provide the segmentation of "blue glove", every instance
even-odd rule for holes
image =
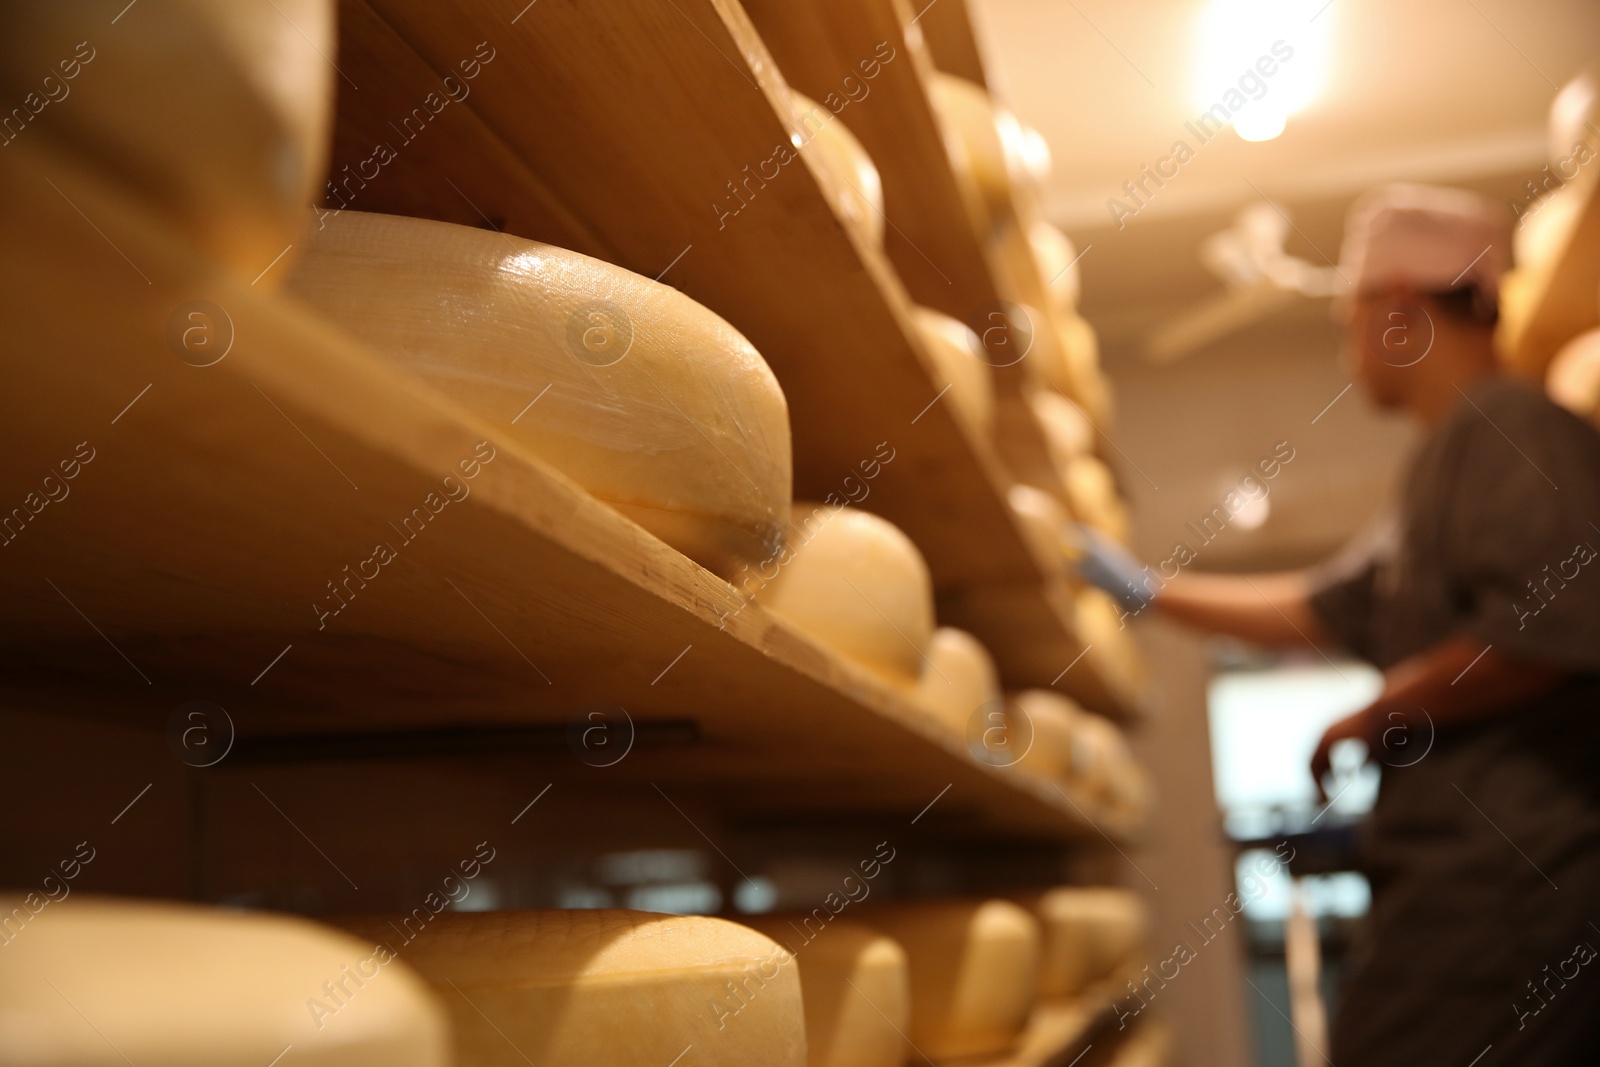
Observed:
[[[1155,600],[1160,583],[1150,571],[1119,543],[1089,526],[1075,523],[1068,526],[1069,541],[1076,541],[1075,567],[1083,581],[1109,594],[1130,614],[1137,614]]]

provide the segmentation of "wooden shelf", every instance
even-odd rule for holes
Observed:
[[[180,702],[202,696],[228,708],[245,744],[271,735],[570,725],[595,701],[623,707],[638,724],[641,751],[611,770],[617,783],[679,783],[746,812],[917,812],[942,795],[921,826],[1055,839],[1094,833],[1078,806],[1051,787],[977,763],[900,693],[828,655],[754,606],[741,610],[731,588],[502,439],[500,427],[476,420],[372,357],[290,301],[216,273],[92,177],[20,146],[0,178],[10,217],[0,273],[16,311],[7,327],[15,347],[30,354],[4,366],[6,395],[20,398],[0,432],[8,458],[0,483],[6,500],[22,502],[81,440],[95,449],[63,500],[47,505],[5,546],[0,632],[12,656],[9,691],[89,692],[73,711],[161,729]],[[234,341],[222,362],[199,368],[180,359],[169,336],[177,309],[196,299],[210,301],[231,325]],[[410,542],[392,527],[486,440],[497,450],[460,501],[451,502]],[[320,618],[313,605],[380,541],[397,551],[334,617]],[[594,770],[564,751],[547,763],[577,775]],[[1095,818],[1110,833],[1129,828]]]
[[[340,67],[360,89],[341,92],[332,168],[336,182],[354,171],[379,142],[395,144],[395,156],[373,180],[348,185],[350,207],[496,228],[592,254],[675,286],[729,320],[758,347],[784,387],[792,416],[797,498],[842,494],[845,479],[884,441],[897,452],[860,505],[895,522],[919,545],[943,595],[978,596],[989,587],[1032,600],[1030,643],[1048,648],[1028,674],[1014,661],[1006,682],[1013,687],[1048,684],[1082,649],[1004,499],[1010,480],[992,445],[971,435],[937,397],[931,362],[913,336],[907,295],[886,257],[841,222],[805,154],[762,181],[761,166],[792,143],[782,77],[743,11],[731,0],[637,0],[617,5],[540,4],[510,23],[498,4],[471,0],[445,15],[419,0],[342,0]],[[448,104],[408,141],[394,126],[485,41],[494,49],[462,102]],[[1009,625],[975,632],[998,652],[1019,634]],[[887,63],[878,80],[911,72],[909,63]],[[1095,686],[1086,686],[1078,698],[1095,701]]]
[[[1516,280],[1529,289],[1524,313],[1503,322],[1502,342],[1509,364],[1519,373],[1541,382],[1552,358],[1568,340],[1600,323],[1600,234],[1600,178],[1590,166],[1554,195],[1576,203],[1557,250],[1548,261],[1519,267],[1527,276]],[[1553,202],[1540,210],[1553,210]]]
[[[887,222],[885,249],[913,299],[981,329],[1000,299],[955,176],[927,87],[935,71],[918,34],[905,32],[912,16],[907,0],[818,0],[804,4],[777,0],[744,0],[744,6],[787,83],[814,100],[844,103],[837,116],[860,141],[882,176]],[[877,76],[867,80],[860,65],[881,52],[886,44],[895,58],[873,66]]]
[[[992,75],[986,64],[967,0],[911,0],[917,12],[914,16],[936,65],[941,70],[989,88],[993,86]]]

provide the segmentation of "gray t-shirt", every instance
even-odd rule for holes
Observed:
[[[1408,723],[1408,747],[1373,753],[1383,765],[1379,799],[1363,833],[1363,865],[1375,893],[1367,937],[1354,955],[1335,1045],[1358,1062],[1432,1062],[1445,1044],[1475,1053],[1492,1040],[1509,1047],[1520,1039],[1504,1027],[1524,983],[1583,939],[1600,942],[1587,920],[1600,917],[1600,440],[1600,434],[1527,384],[1497,377],[1477,383],[1423,442],[1409,469],[1396,515],[1375,527],[1318,572],[1311,606],[1327,629],[1352,651],[1384,669],[1452,637],[1467,635],[1504,656],[1566,668],[1572,676],[1553,692],[1479,722],[1436,731],[1422,711]],[[1563,1009],[1582,1027],[1597,1001],[1573,989]],[[1480,1002],[1484,1011],[1455,1011],[1446,1025],[1426,1025],[1444,1003]],[[1474,685],[1471,667],[1455,684]]]

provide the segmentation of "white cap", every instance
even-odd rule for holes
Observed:
[[[1371,294],[1396,285],[1407,285],[1421,292],[1441,292],[1472,285],[1487,299],[1497,299],[1500,277],[1509,266],[1511,255],[1509,214],[1489,198],[1458,189],[1399,183],[1373,189],[1355,201],[1348,216],[1339,271],[1358,294]]]

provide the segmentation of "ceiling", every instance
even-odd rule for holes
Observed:
[[[1295,222],[1287,250],[1318,264],[1337,258],[1346,210],[1361,190],[1388,180],[1420,180],[1473,188],[1509,204],[1547,158],[1546,114],[1558,88],[1600,54],[1600,6],[1589,0],[1333,0],[1316,20],[1329,20],[1330,68],[1323,92],[1275,140],[1248,143],[1228,129],[1208,142],[1119,229],[1106,202],[1168,151],[1204,109],[1190,87],[1201,0],[970,0],[999,92],[1051,145],[1055,169],[1044,194],[1048,214],[1074,238],[1082,255],[1082,313],[1096,328],[1119,401],[1109,455],[1134,509],[1136,547],[1149,558],[1161,558],[1252,464],[1286,441],[1298,455],[1273,484],[1271,518],[1257,530],[1233,528],[1202,552],[1203,570],[1300,566],[1324,556],[1354,531],[1393,491],[1415,432],[1401,420],[1377,414],[1350,390],[1325,301],[1300,300],[1172,365],[1156,367],[1141,358],[1152,330],[1222,289],[1198,260],[1199,242],[1230,224],[1239,209],[1268,196]]]

